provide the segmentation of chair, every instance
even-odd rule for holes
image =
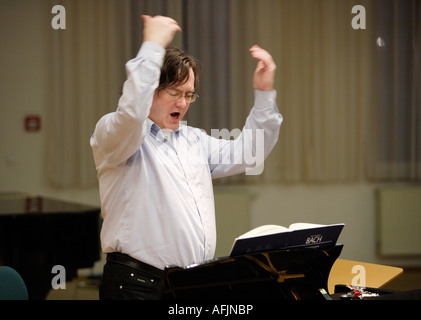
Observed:
[[[28,300],[29,298],[27,288],[22,278],[17,271],[10,267],[6,266],[0,266],[0,300]]]

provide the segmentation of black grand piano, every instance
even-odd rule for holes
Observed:
[[[184,299],[193,299],[261,300],[331,300],[327,287],[329,274],[332,266],[341,253],[343,244],[337,244],[327,249],[305,248],[296,248],[257,252],[238,256],[218,258],[210,261],[185,267],[173,266],[167,266],[164,271],[163,288],[163,298],[167,300]]]
[[[93,207],[49,198],[19,194],[0,194],[0,265],[12,267],[21,275],[28,289],[29,299],[34,300],[45,299],[52,286],[52,280],[56,273],[51,271],[56,264],[65,267],[66,282],[75,277],[79,268],[91,268],[100,257],[99,229],[100,225],[100,208]]]

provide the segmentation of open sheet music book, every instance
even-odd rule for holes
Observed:
[[[294,223],[287,228],[282,226],[274,225],[266,225],[258,227],[236,238],[233,245],[230,256],[236,256],[255,252],[293,248],[327,248],[335,245],[344,225],[343,223],[337,224],[325,225],[305,223]]]

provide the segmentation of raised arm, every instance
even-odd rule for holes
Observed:
[[[251,175],[263,173],[263,163],[277,142],[280,127],[283,119],[278,110],[276,104],[276,92],[274,89],[274,83],[276,67],[271,55],[259,46],[256,45],[249,49],[251,56],[258,61],[253,79],[253,84],[255,91],[255,96],[254,105],[248,117],[240,135],[234,140],[224,140],[213,137],[209,137],[209,162],[213,178],[223,177],[244,172]],[[219,156],[215,158],[215,153]]]
[[[91,145],[94,151],[95,162],[98,168],[104,165],[109,166],[117,166],[134,154],[143,142],[146,134],[146,120],[149,114],[155,91],[159,84],[160,71],[165,54],[165,48],[172,40],[176,32],[182,30],[172,18],[160,16],[142,16],[144,27],[143,35],[144,41],[136,58],[126,63],[126,69],[127,79],[124,84],[122,95],[119,100],[117,110],[102,117],[97,124],[91,140]]]

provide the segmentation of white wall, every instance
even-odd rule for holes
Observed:
[[[280,224],[286,226],[295,222],[305,222],[326,224],[337,223],[346,223],[338,242],[345,244],[340,258],[369,262],[378,262],[375,246],[375,217],[376,213],[375,196],[375,186],[362,183],[354,184],[311,185],[265,186],[256,188],[257,194],[252,207],[252,222],[253,226],[270,223]]]
[[[46,195],[66,200],[72,200],[93,205],[99,205],[99,196],[96,188],[80,190],[65,190],[57,189],[49,185],[44,173],[45,163],[46,133],[45,129],[48,98],[48,93],[50,86],[48,75],[45,71],[48,67],[51,47],[46,36],[46,30],[53,32],[66,32],[64,31],[52,31],[51,25],[52,13],[47,1],[43,1],[44,5],[40,5],[41,2],[30,0],[1,0],[0,5],[0,38],[1,42],[0,61],[0,108],[1,112],[0,121],[0,193],[12,191]],[[29,114],[38,114],[41,118],[41,131],[33,133],[24,132],[24,117]]]
[[[47,98],[48,82],[44,70],[48,62],[46,58],[49,49],[45,39],[41,35],[46,34],[40,30],[46,27],[41,23],[44,15],[39,6],[34,6],[26,0],[33,10],[29,11],[23,8],[23,2],[7,0],[0,2],[0,37],[1,41],[0,62],[0,106],[1,110],[0,125],[0,191],[24,189],[31,191],[43,185],[43,175],[42,166],[44,150],[44,131],[37,133],[25,133],[23,127],[24,116],[28,114],[38,114],[43,117]]]
[[[408,258],[386,258],[378,255],[376,246],[377,218],[376,190],[379,186],[366,183],[352,183],[354,184],[294,185],[261,185],[246,187],[216,188],[216,194],[223,192],[227,193],[235,191],[250,194],[249,229],[266,224],[276,224],[288,227],[291,223],[299,222],[318,223],[322,224],[345,223],[345,226],[338,241],[345,245],[340,257],[345,259],[396,266],[421,266],[421,261],[420,257]],[[217,212],[217,216],[230,214],[227,212]],[[240,234],[231,234],[232,240]],[[216,207],[223,208],[223,203]],[[223,220],[228,224],[226,216]],[[217,201],[222,200],[217,195]],[[230,237],[224,234],[225,239]],[[231,224],[236,224],[234,219]]]

